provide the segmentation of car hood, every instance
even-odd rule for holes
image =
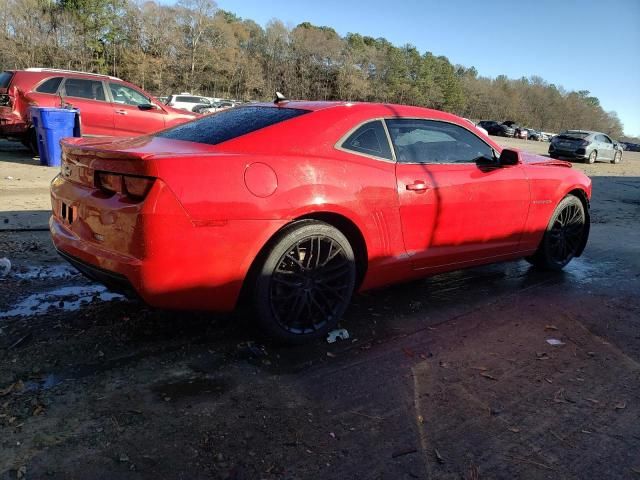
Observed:
[[[528,165],[553,166],[558,166],[563,167],[572,168],[572,164],[570,162],[551,158],[544,156],[522,151],[518,150],[520,157],[521,163]]]

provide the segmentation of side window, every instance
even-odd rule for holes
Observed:
[[[381,121],[377,120],[365,124],[360,127],[354,132],[340,145],[344,149],[364,154],[391,160],[393,159],[391,151],[385,131]]]
[[[72,78],[67,78],[64,83],[64,90],[66,96],[102,101],[106,100],[103,83],[100,81]]]
[[[144,104],[149,104],[150,100],[139,92],[131,88],[121,84],[115,83],[109,83],[109,87],[114,103],[136,106]]]
[[[601,135],[602,139],[603,142],[611,144],[613,143],[610,138],[605,135]]]
[[[39,93],[52,94],[56,93],[60,84],[62,80],[62,77],[55,77],[48,79],[38,86],[35,91]]]
[[[454,124],[439,121],[415,119],[391,119],[386,121],[398,162],[411,163],[472,163],[482,157],[493,160],[493,149],[478,137],[466,129]]]

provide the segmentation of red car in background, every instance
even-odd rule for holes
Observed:
[[[524,257],[540,268],[559,270],[583,251],[588,237],[591,181],[567,162],[502,148],[461,118],[443,112],[414,107],[384,104],[278,101],[274,104],[253,104],[222,111],[152,135],[131,139],[64,139],[61,174],[52,181],[51,233],[56,249],[79,270],[115,290],[133,293],[152,305],[165,308],[230,311],[242,300],[254,306],[258,323],[277,339],[296,343],[320,337],[335,326],[347,308],[353,292],[441,272]]]
[[[115,77],[71,71],[39,68],[30,68],[25,70],[5,71],[0,73],[0,137],[19,139],[26,145],[37,151],[34,129],[31,124],[28,112],[29,106],[59,107],[63,104],[79,109],[81,114],[82,132],[83,136],[132,136],[150,133],[193,119],[196,115],[164,105],[137,87]]]

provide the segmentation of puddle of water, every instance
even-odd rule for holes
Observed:
[[[49,374],[39,380],[31,380],[24,382],[24,391],[26,392],[48,390],[62,382],[62,378],[57,376],[54,374]]]
[[[217,398],[221,396],[231,388],[231,383],[228,379],[214,378],[191,378],[174,382],[170,382],[153,386],[151,390],[158,394],[164,399],[168,398],[174,400],[187,397],[204,396],[211,398]]]
[[[64,287],[40,293],[30,295],[15,305],[11,310],[0,312],[0,318],[4,318],[20,316],[32,316],[45,314],[51,309],[69,311],[74,311],[79,309],[84,305],[91,303],[95,299],[104,302],[123,299],[122,295],[110,292],[103,285],[90,285],[88,286],[74,286]]]
[[[80,275],[80,273],[71,266],[63,264],[48,266],[29,266],[9,274],[9,278],[17,278],[23,280],[30,280],[65,279]]]

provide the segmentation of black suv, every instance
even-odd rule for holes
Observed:
[[[488,134],[491,135],[510,137],[513,137],[515,133],[515,129],[511,126],[506,124],[501,124],[495,121],[485,120],[487,121],[480,121],[478,125],[487,130]]]

